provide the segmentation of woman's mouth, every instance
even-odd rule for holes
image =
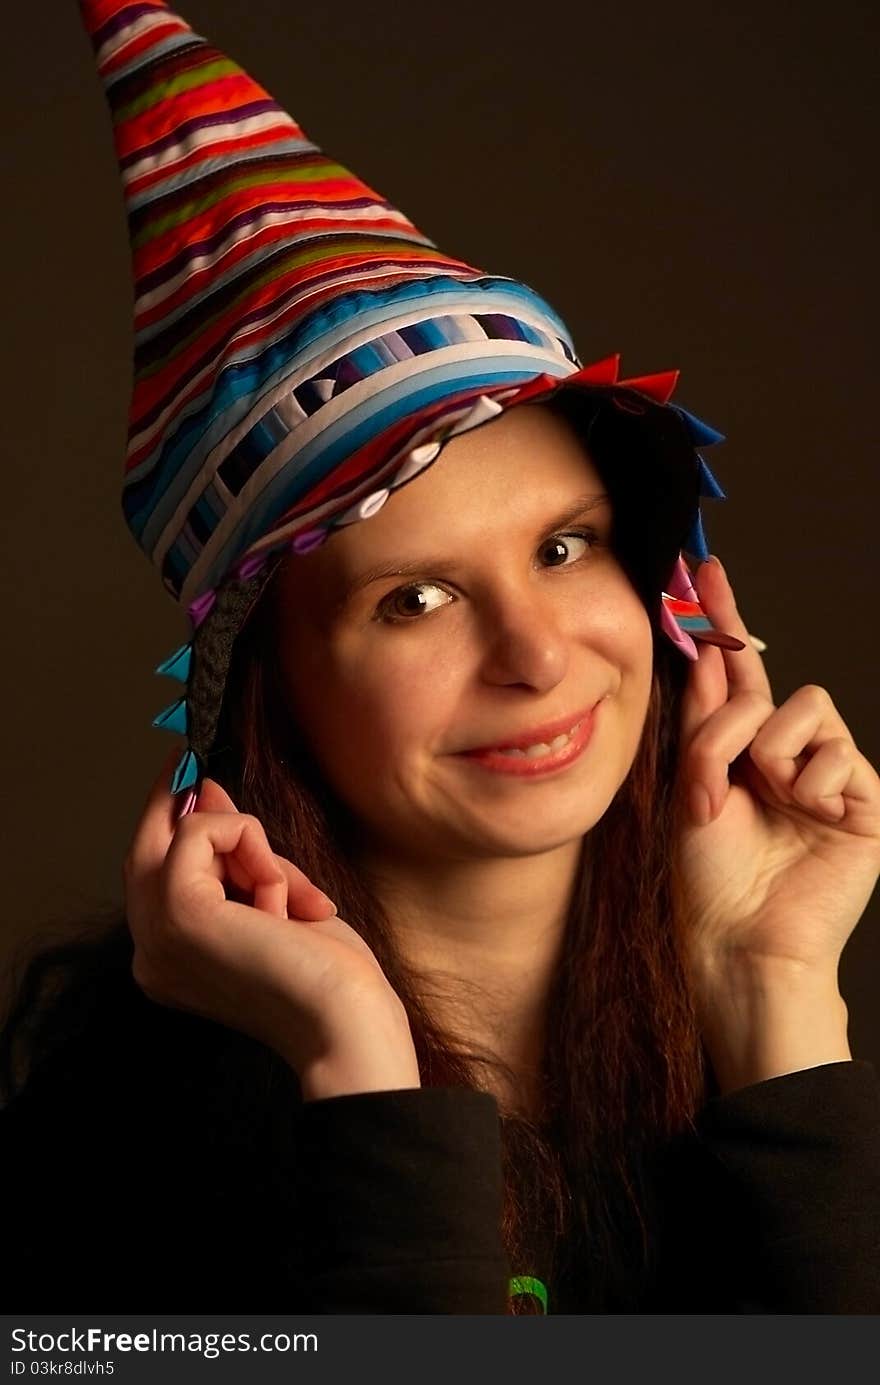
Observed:
[[[565,768],[579,757],[591,738],[597,707],[594,707],[582,720],[575,724],[569,732],[557,736],[547,744],[542,742],[520,749],[496,749],[462,752],[458,757],[484,769],[527,777],[539,777]]]

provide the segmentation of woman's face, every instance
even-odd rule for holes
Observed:
[[[581,837],[602,817],[632,765],[644,724],[652,681],[652,634],[648,615],[610,546],[612,514],[598,475],[571,425],[541,405],[522,405],[447,443],[436,463],[396,492],[373,517],[336,531],[318,551],[289,558],[280,576],[279,653],[290,709],[336,793],[361,820],[364,847],[419,857],[454,859],[539,854]],[[594,707],[591,738],[580,755],[563,769],[533,777],[495,771],[461,754],[466,750],[502,742]],[[408,573],[376,576],[370,570],[405,567]]]

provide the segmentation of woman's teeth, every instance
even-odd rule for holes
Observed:
[[[570,742],[582,723],[578,721],[569,733],[560,734],[549,743],[538,743],[523,749],[509,748],[493,752],[506,756],[535,759],[548,754],[557,752]]]

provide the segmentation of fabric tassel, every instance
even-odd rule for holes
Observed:
[[[153,727],[170,731],[176,734],[186,735],[188,731],[188,716],[185,696],[168,707],[155,718],[152,723]]]
[[[682,627],[674,613],[671,600],[664,592],[661,602],[661,628],[673,644],[689,661],[693,662],[698,659],[698,651],[690,634]]]
[[[669,405],[681,415],[685,422],[694,445],[698,447],[713,445],[725,441],[724,435],[678,405]]]
[[[185,684],[189,679],[192,657],[192,643],[186,643],[179,648],[167,659],[154,670],[156,674],[169,676]]]
[[[707,561],[710,554],[703,528],[701,513],[698,507],[684,547],[687,552],[696,556],[701,561]]]
[[[172,794],[176,795],[183,791],[192,787],[198,778],[199,768],[197,757],[191,749],[187,749],[179,761],[172,778],[170,789]]]
[[[699,456],[700,468],[700,493],[701,497],[725,500],[727,496],[712,473],[702,456]]]
[[[195,629],[199,626],[209,613],[216,601],[216,590],[209,590],[190,604],[188,608],[188,613]]]

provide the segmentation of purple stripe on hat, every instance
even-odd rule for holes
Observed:
[[[189,212],[192,199],[212,196],[216,205],[232,193],[243,178],[259,173],[266,184],[283,180],[284,173],[297,174],[303,170],[329,163],[323,153],[312,146],[301,147],[292,152],[273,143],[258,151],[251,150],[245,158],[234,161],[205,159],[202,165],[194,165],[188,172],[189,176],[184,181],[166,179],[166,186],[146,204],[136,207],[129,203],[128,219],[132,237],[137,238],[156,221],[167,222],[168,217],[175,216],[181,221],[180,212]]]
[[[164,326],[157,322],[153,323],[149,332],[136,335],[135,357],[137,374],[148,371],[152,365],[162,365],[188,346],[200,328],[218,322],[225,312],[266,276],[270,268],[276,278],[302,271],[302,265],[296,263],[304,251],[327,239],[327,232],[316,232],[294,247],[289,244],[280,245],[273,254],[242,269],[236,277],[230,277],[210,294],[195,296]],[[277,315],[276,311],[302,295],[302,284],[292,284],[284,294],[279,293],[272,304],[257,303],[248,314],[238,313],[235,324],[236,330]],[[401,239],[395,235],[379,237],[388,243],[389,264],[398,261],[390,258]],[[414,340],[421,342],[421,335],[413,328]],[[426,344],[421,343],[416,350],[426,350]]]
[[[296,203],[267,201],[230,219],[212,236],[189,244],[170,260],[148,274],[141,276],[137,282],[137,292],[140,296],[162,285],[190,266],[194,258],[214,252],[237,231],[257,222],[270,213],[312,208],[318,211],[327,209],[327,203],[317,200],[297,198]],[[374,204],[369,198],[333,203],[334,209],[356,209]],[[400,233],[404,232],[406,228],[400,227]]]
[[[385,426],[445,396],[462,394],[470,390],[521,382],[538,372],[538,362],[525,356],[516,362],[494,358],[489,343],[486,356],[468,363],[456,362],[435,364],[429,359],[417,374],[411,373],[361,401],[327,427],[322,434],[305,443],[279,467],[273,463],[269,473],[260,474],[262,465],[251,456],[243,461],[251,476],[239,479],[249,483],[247,514],[235,505],[226,519],[235,521],[234,533],[227,526],[220,553],[212,543],[211,567],[233,559],[259,532],[248,528],[252,520],[260,525],[268,513],[285,496],[281,509],[286,509],[320,480],[322,484],[322,508],[336,491],[323,489],[338,462],[350,456],[376,431],[380,419]],[[346,498],[362,477],[347,476],[339,485],[339,493]],[[169,521],[168,506],[163,507],[164,520]],[[371,473],[377,472],[376,459],[371,463]],[[387,458],[379,468],[384,476]]]
[[[488,337],[495,339],[523,340],[522,330],[516,322],[507,316],[499,314],[475,314],[475,319],[486,331]]]
[[[242,416],[237,401],[242,394],[263,389],[272,377],[292,368],[284,362],[283,344],[292,341],[288,319],[261,333],[258,340],[230,348],[222,370],[217,373],[212,393],[204,388],[188,399],[182,398],[182,386],[190,384],[194,375],[217,356],[217,348],[180,372],[181,389],[171,388],[145,413],[138,414],[130,426],[130,434],[140,429],[141,419],[151,419],[171,403],[177,419],[170,419],[164,443],[159,437],[133,467],[127,467],[125,484],[132,491],[132,526],[137,538],[142,537],[135,521],[141,510],[141,502],[135,499],[159,463],[159,453],[164,451],[168,468],[180,465],[187,447],[197,448],[199,434],[211,430],[214,444],[219,440],[217,419],[222,413],[229,428]],[[511,314],[518,317],[520,304],[528,304],[527,311],[534,311],[534,292],[510,280],[461,279],[453,261],[453,273],[448,273],[448,265],[436,264],[429,279],[427,272],[414,276],[411,265],[377,276],[368,293],[369,299],[376,304],[374,326],[379,331],[389,327],[390,303],[399,303],[405,308],[428,295],[447,311],[457,299],[461,309],[473,306],[472,292],[482,298],[491,283],[492,295],[511,296]],[[356,318],[367,293],[364,280],[356,281],[352,277],[336,297],[335,326],[327,320],[326,307],[314,302],[308,315],[303,317],[301,350],[319,351],[344,334],[339,315]],[[206,424],[204,411],[211,399],[214,419]],[[401,341],[402,359],[410,354]],[[390,340],[391,351],[399,348]],[[320,278],[332,277],[331,270]]]
[[[247,276],[241,276],[210,296],[205,295],[194,299],[187,314],[147,341],[135,344],[135,378],[147,373],[154,367],[161,368],[185,347],[196,329],[221,314],[227,302],[240,297],[247,284]],[[201,360],[210,360],[226,349],[233,335],[238,336],[250,327],[267,319],[277,319],[283,315],[282,310],[302,296],[303,284],[295,281],[284,294],[278,292],[271,302],[258,303],[247,313],[238,312],[233,330],[227,329]],[[374,263],[404,266],[411,262],[390,256]],[[282,248],[281,254],[290,257],[298,252],[288,244]],[[255,268],[262,275],[266,270],[261,262]],[[338,283],[339,270],[337,265],[334,277]],[[143,425],[144,420],[138,419],[139,430]]]
[[[167,148],[184,142],[186,138],[200,130],[246,120],[254,116],[271,112],[286,115],[274,100],[269,100],[251,102],[241,106],[231,108],[210,116],[201,116],[182,122],[166,135],[139,148],[120,160],[121,170],[126,171],[146,158],[160,153]]]
[[[184,370],[178,373],[168,391],[145,413],[132,422],[130,433],[145,431],[166,409],[171,399],[177,399],[184,393],[186,386],[204,370],[205,366],[228,348],[229,342],[221,339],[210,351],[200,356]],[[299,283],[292,286],[284,296],[277,295],[271,302],[257,307],[249,314],[239,317],[236,324],[236,330],[267,315],[277,316],[279,307],[289,304],[303,293],[303,285]],[[412,262],[390,258],[371,261],[371,269],[378,271],[389,266],[411,271]],[[309,291],[322,284],[339,282],[339,268],[335,267],[309,281]],[[302,332],[307,317],[292,323],[285,336],[293,338]],[[135,350],[135,370],[136,376],[142,365],[141,351]],[[319,313],[326,311],[326,304],[318,304],[315,311]],[[252,350],[258,346],[261,352],[266,351],[266,344],[260,341]],[[407,359],[413,353],[408,350],[400,358]],[[356,284],[355,291],[363,291]],[[238,363],[223,368],[234,368]],[[391,350],[396,349],[392,341]]]
[[[150,48],[139,53],[122,67],[117,69],[104,80],[108,95],[111,91],[115,97],[118,91],[124,90],[124,83],[149,68],[170,53],[181,49],[190,48],[202,42],[198,37],[184,32],[172,33],[162,40],[157,42]]]
[[[273,340],[264,331],[262,349],[254,356],[251,344],[241,347],[215,375],[213,389],[197,391],[189,400],[171,398],[177,416],[136,467],[126,472],[123,503],[128,522],[138,540],[149,552],[168,521],[168,514],[180,501],[211,449],[243,418],[251,400],[262,391],[284,383],[285,373],[290,374],[291,329],[289,321],[277,326]],[[402,308],[425,292],[425,283],[391,275],[378,295],[388,312],[390,303],[399,302]],[[430,291],[442,300],[454,289],[454,296],[469,300],[469,288],[442,276],[432,283]],[[309,344],[314,350],[325,349],[334,337],[321,330],[316,337],[307,317],[303,329],[315,339]],[[394,345],[387,320],[380,315],[373,327]],[[412,354],[397,337],[398,352],[404,360]],[[359,302],[360,293],[348,296]]]
[[[187,30],[175,30],[166,40],[152,42],[149,49],[150,57],[149,62],[129,63],[135,69],[124,77],[122,67],[113,73],[113,99],[118,109],[123,110],[148,94],[151,98],[151,105],[163,100],[163,90],[178,78],[209,66],[223,56],[206,44],[203,39]]]
[[[144,344],[168,328],[172,322],[182,321],[191,310],[193,294],[185,297],[187,275],[173,282],[161,302],[156,302],[154,295],[152,305],[143,305],[135,323],[135,342]],[[233,282],[247,282],[247,277],[258,272],[262,265],[274,264],[287,241],[277,235],[272,238],[264,237],[246,248],[246,253],[222,266],[216,259],[211,266],[200,266],[200,273],[211,274],[216,291],[224,290]]]
[[[146,15],[151,15],[155,16],[162,13],[155,4],[131,4],[110,19],[93,34],[92,39],[96,51],[100,49],[108,39],[118,32],[131,26],[134,21]],[[168,19],[181,21],[179,16],[170,9],[167,13]]]
[[[340,363],[335,373],[337,383],[334,394],[340,393],[351,386],[358,383],[369,375],[376,372],[352,360],[347,360]],[[377,368],[382,368],[377,362]]]
[[[255,162],[253,149],[234,149],[217,152],[215,146],[213,152],[206,147],[202,152],[203,156],[198,164],[191,164],[182,168],[169,167],[163,181],[157,181],[129,198],[129,205],[132,212],[142,212],[147,206],[164,198],[172,191],[185,187],[196,189],[198,180],[221,168],[229,172],[239,166],[253,167]],[[288,138],[276,138],[271,147],[275,149],[279,157],[284,156],[292,160],[312,146],[307,142],[294,136],[292,131]]]

